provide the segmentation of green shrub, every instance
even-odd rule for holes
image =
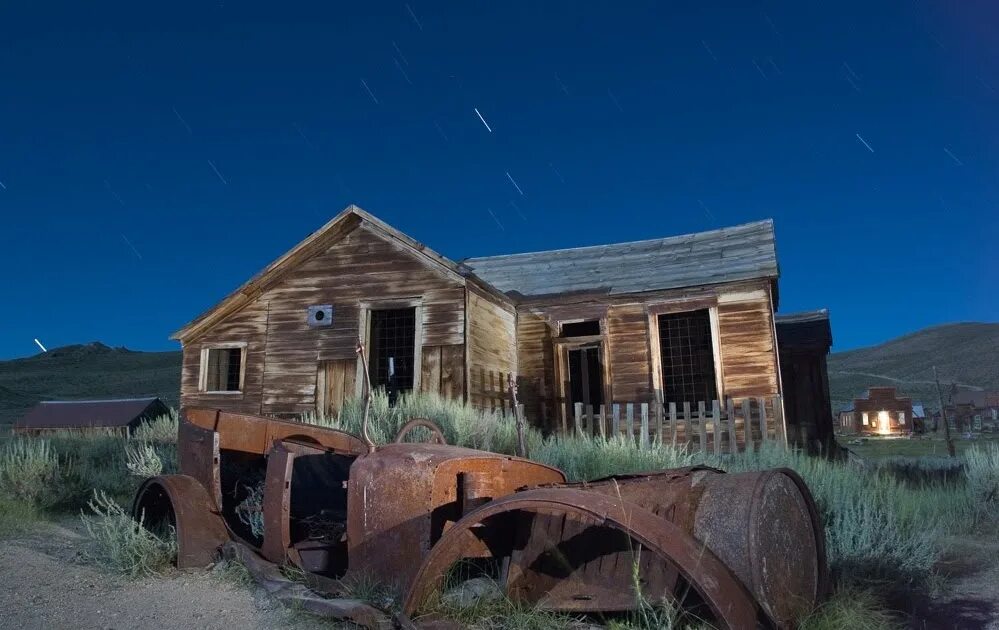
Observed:
[[[176,558],[177,550],[176,535],[172,528],[167,531],[152,533],[142,523],[141,517],[138,522],[105,492],[95,491],[88,505],[90,513],[84,513],[81,517],[87,533],[92,542],[91,559],[114,572],[135,577],[160,574],[170,567]]]
[[[160,475],[163,471],[163,463],[155,447],[149,443],[136,442],[125,444],[126,466],[130,474],[142,478],[146,478]]]
[[[54,502],[54,494],[58,489],[62,476],[57,455],[48,440],[35,438],[16,438],[6,443],[0,453],[0,493],[13,500],[41,509],[49,508]]]
[[[966,464],[965,468],[968,490],[973,500],[977,515],[989,521],[999,520],[999,444],[995,443],[984,445],[977,445],[966,451],[965,456]]]
[[[869,591],[846,589],[836,592],[821,606],[800,624],[799,630],[894,630],[901,627]]]
[[[176,444],[178,435],[179,421],[179,415],[176,409],[171,409],[169,413],[158,417],[150,421],[141,423],[132,433],[132,439],[142,442],[149,442],[167,444]]]
[[[31,503],[6,496],[0,494],[0,537],[22,534],[28,531],[41,519],[41,515],[36,507]]]

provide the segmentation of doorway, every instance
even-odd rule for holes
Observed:
[[[416,307],[371,310],[369,321],[369,367],[372,389],[383,388],[388,395],[390,404],[394,403],[400,394],[413,390],[416,372]]]
[[[604,403],[604,393],[603,364],[601,348],[597,345],[572,348],[568,348],[566,354],[568,364],[569,388],[569,400],[570,404],[580,403],[597,408]]]

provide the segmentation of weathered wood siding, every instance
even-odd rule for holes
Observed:
[[[651,402],[654,398],[651,373],[652,368],[650,350],[648,315],[644,304],[626,304],[608,308],[605,333],[607,352],[610,359],[611,385],[611,402]]]
[[[468,326],[467,356],[469,376],[469,399],[473,405],[488,408],[502,407],[507,396],[507,380],[509,375],[517,371],[516,313],[512,306],[499,303],[499,299],[488,295],[469,284],[467,292]]]
[[[543,424],[549,419],[550,411],[545,406],[554,393],[552,329],[545,316],[526,310],[519,310],[517,317],[517,340],[519,400],[525,405],[525,414],[537,424]]]
[[[361,226],[321,253],[288,272],[278,283],[264,291],[254,302],[216,325],[205,334],[185,345],[182,384],[182,405],[209,405],[275,415],[292,415],[316,409],[321,361],[355,361],[355,347],[360,331],[360,314],[365,305],[396,300],[421,299],[423,356],[441,353],[440,347],[464,346],[465,290],[463,283],[426,263],[400,245]],[[198,392],[198,377],[201,347],[209,342],[247,342],[245,389],[241,394],[206,394]],[[308,305],[331,303],[335,309],[332,327],[310,328],[305,321]],[[462,390],[450,380],[450,391]]]
[[[778,375],[777,355],[769,288],[751,292],[722,294],[718,306],[718,326],[724,395],[737,399],[747,397],[767,397],[780,393]]]

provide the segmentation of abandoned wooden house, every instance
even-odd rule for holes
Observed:
[[[361,394],[362,366],[354,350],[358,339],[366,340],[372,385],[393,390],[435,392],[490,409],[508,404],[507,376],[514,374],[529,421],[552,430],[579,406],[603,411],[604,420],[619,405],[653,404],[663,415],[668,407],[706,409],[753,399],[773,421],[781,412],[782,389],[775,326],[778,270],[772,221],[763,221],[701,233],[638,242],[452,261],[352,205],[223,300],[173,335],[183,346],[181,404],[283,416],[312,411],[336,413],[346,399]]]
[[[911,434],[913,429],[913,406],[911,398],[898,396],[895,387],[869,387],[866,397],[860,397],[854,400],[852,409],[840,413],[840,424],[844,431],[864,435],[875,435],[894,436]]]
[[[169,413],[169,409],[158,397],[96,400],[41,401],[13,425],[13,432],[20,434],[41,434],[66,431],[87,432],[96,430],[120,433],[129,433],[145,421],[151,421],[158,417]]]

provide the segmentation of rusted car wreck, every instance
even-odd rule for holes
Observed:
[[[256,565],[294,565],[309,575],[312,588],[336,596],[339,578],[362,573],[405,593],[403,613],[392,620],[368,607],[368,614],[352,609],[343,615],[367,626],[413,625],[431,596],[453,579],[455,566],[494,579],[510,598],[554,610],[576,613],[616,613],[634,609],[640,595],[650,601],[681,599],[717,627],[737,629],[763,627],[791,628],[816,605],[825,591],[827,576],[822,528],[809,490],[792,470],[727,474],[705,466],[615,477],[582,483],[568,483],[560,470],[524,459],[447,445],[437,431],[430,443],[397,442],[375,448],[355,435],[311,425],[207,409],[188,408],[181,422],[178,446],[180,474],[148,478],[136,494],[132,512],[149,527],[172,525],[178,537],[179,567],[208,567],[222,548],[235,542]],[[262,534],[247,526],[236,510],[246,499],[251,479],[262,480]]]

